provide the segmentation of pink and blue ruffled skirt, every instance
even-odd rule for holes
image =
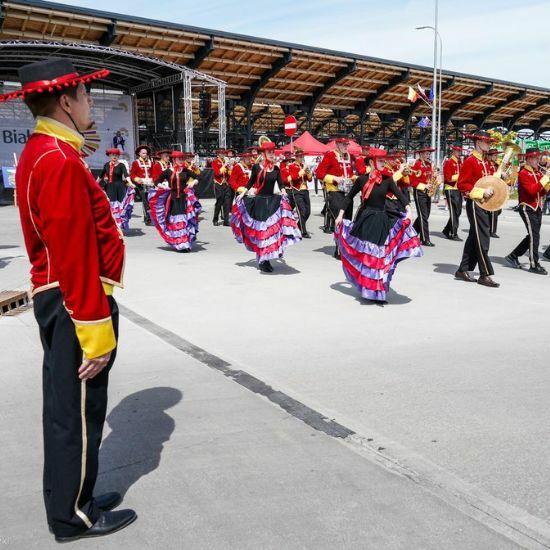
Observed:
[[[275,195],[271,196],[265,196],[247,197],[237,200],[232,209],[231,218],[231,226],[236,240],[245,246],[247,250],[255,253],[258,263],[281,258],[286,248],[300,241],[302,236],[295,219],[294,214],[287,198],[283,196]],[[267,210],[271,214],[264,220],[256,219],[250,212],[261,212]]]
[[[118,227],[124,230],[129,229],[129,222],[131,218],[134,206],[135,192],[134,188],[128,187],[125,195],[123,201],[110,201],[110,205],[112,214]]]
[[[150,216],[157,230],[166,243],[178,251],[191,250],[199,229],[199,215],[202,211],[202,207],[192,188],[184,188],[179,199],[174,199],[175,193],[169,189],[159,189],[149,193]]]
[[[385,301],[398,262],[411,257],[419,257],[423,255],[418,235],[412,226],[410,220],[403,217],[398,219],[390,230],[383,244],[378,245],[360,238],[351,234],[353,227],[353,222],[345,219],[335,230],[335,239],[339,248],[343,270],[347,280],[357,289],[363,298],[376,301]]]

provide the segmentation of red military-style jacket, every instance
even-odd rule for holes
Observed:
[[[142,183],[142,180],[148,178],[153,179],[152,174],[153,164],[150,159],[144,162],[139,158],[134,160],[131,166],[130,175],[131,180],[135,183]]]
[[[307,182],[311,182],[313,178],[310,172],[306,172],[305,167],[302,163],[294,162],[289,164],[287,168],[287,178],[282,180],[296,190],[307,190],[308,188]]]
[[[172,164],[169,162],[165,162],[161,160],[154,162],[152,167],[150,176],[154,182],[156,182],[164,171],[172,168]]]
[[[348,154],[344,157],[336,151],[328,151],[319,164],[316,171],[316,175],[318,179],[324,182],[327,192],[338,191],[338,186],[334,182],[334,177],[345,177],[353,180],[354,176],[351,158]]]
[[[229,180],[229,184],[236,193],[240,188],[246,188],[250,178],[251,170],[247,167],[241,162],[237,162],[232,168]]]
[[[550,183],[547,177],[543,175],[540,171],[534,169],[530,166],[526,166],[520,170],[518,178],[519,204],[529,206],[533,211],[543,207],[547,191],[550,187]]]
[[[462,164],[457,183],[458,190],[468,197],[474,199],[479,199],[483,197],[484,189],[474,189],[475,183],[482,177],[493,174],[492,168],[489,162],[483,158],[481,154],[474,150],[465,160]]]
[[[87,358],[97,357],[112,350],[116,345],[107,295],[111,294],[113,285],[122,287],[125,253],[123,237],[112,215],[108,199],[81,158],[80,151],[83,141],[81,136],[66,126],[52,119],[39,117],[36,126],[21,155],[16,173],[16,185],[19,202],[19,210],[25,243],[31,266],[31,290],[33,295],[54,288],[59,288],[66,308],[75,325],[76,334]]]
[[[217,158],[212,161],[212,168],[214,172],[214,181],[218,184],[222,184],[227,182],[228,169],[224,161],[218,158]]]
[[[445,187],[445,189],[456,189],[456,187],[461,167],[461,160],[452,154],[448,159],[446,159],[443,165],[443,176]]]
[[[410,185],[418,190],[423,191],[430,182],[433,174],[433,170],[431,162],[429,161],[426,163],[419,159],[417,159],[411,169],[412,172],[410,178]]]

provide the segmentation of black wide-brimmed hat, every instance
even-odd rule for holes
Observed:
[[[540,149],[536,147],[529,147],[531,148],[527,148],[525,152],[524,157],[525,158],[537,157],[541,155],[542,153]]]
[[[150,146],[146,145],[139,145],[135,150],[135,155],[138,156],[139,156],[139,152],[143,149],[145,149],[147,152],[149,157],[150,156],[152,155],[152,150]]]
[[[104,78],[109,75],[109,70],[103,69],[94,72],[80,75],[75,69],[70,59],[60,58],[50,58],[22,66],[19,70],[19,76],[22,88],[6,94],[0,95],[0,102],[21,98],[30,94],[41,93],[49,93],[75,87],[81,82],[86,84],[96,80]]]
[[[464,137],[467,138],[471,139],[475,142],[476,141],[485,141],[494,142],[496,141],[487,131],[483,130],[478,130],[471,134],[465,134]]]

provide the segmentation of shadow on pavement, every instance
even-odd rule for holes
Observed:
[[[401,305],[409,303],[412,301],[408,296],[402,295],[390,288],[390,290],[387,294],[387,302],[378,302],[361,297],[357,290],[349,283],[345,282],[340,282],[330,285],[330,288],[346,295],[351,296],[362,305],[383,307],[385,305]]]
[[[331,245],[326,246],[316,249],[314,249],[313,252],[318,252],[331,256],[333,256],[335,249],[335,243]]]
[[[0,269],[6,268],[5,267],[14,259],[24,257],[21,255],[17,255],[19,256],[12,256],[4,257],[0,258]]]
[[[184,395],[180,390],[169,387],[156,387],[137,392],[126,397],[112,410],[106,421],[112,431],[103,442],[100,453],[100,461],[101,469],[99,473],[98,484],[105,485],[105,490],[117,490],[124,496],[130,487],[142,477],[157,469],[165,443],[169,440],[175,428],[175,420],[165,412],[179,403]]]
[[[516,270],[520,271],[519,269],[514,267],[506,261],[506,259],[502,257],[492,257],[491,255],[490,259],[492,263],[514,270]],[[522,262],[522,258],[519,258],[520,263],[522,263],[523,267],[524,271],[529,269],[529,262],[528,258],[524,257],[523,258],[524,262]]]
[[[208,250],[207,249],[204,245],[206,245],[211,244],[208,242],[195,242],[193,245],[191,252],[192,253]],[[186,253],[176,251],[175,249],[168,245],[164,245],[166,246],[158,246],[157,249],[160,250],[172,252],[177,254],[181,254],[183,255]]]
[[[124,231],[124,236],[127,237],[135,237],[145,235],[145,232],[140,228],[131,228]]]
[[[436,273],[440,273],[449,274],[454,276],[455,273],[458,269],[458,264],[436,263],[433,264],[434,268],[434,272]]]
[[[292,275],[299,274],[300,271],[288,265],[285,261],[281,260],[271,260],[272,265],[275,270],[271,273],[262,273],[260,274],[268,276],[281,275]],[[236,262],[235,265],[241,267],[249,267],[253,268],[258,269],[258,265],[255,259],[252,259],[245,262]]]

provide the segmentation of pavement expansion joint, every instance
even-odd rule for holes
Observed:
[[[197,346],[119,303],[120,313],[133,323],[205,365],[220,372],[226,377],[252,392],[267,399],[312,428],[338,440],[349,449],[390,472],[416,484],[463,513],[529,550],[550,549],[550,525],[543,520],[532,515],[526,511],[503,501],[478,488],[403,446],[380,435],[365,437],[286,394],[277,390],[241,369],[233,369],[231,363]]]

